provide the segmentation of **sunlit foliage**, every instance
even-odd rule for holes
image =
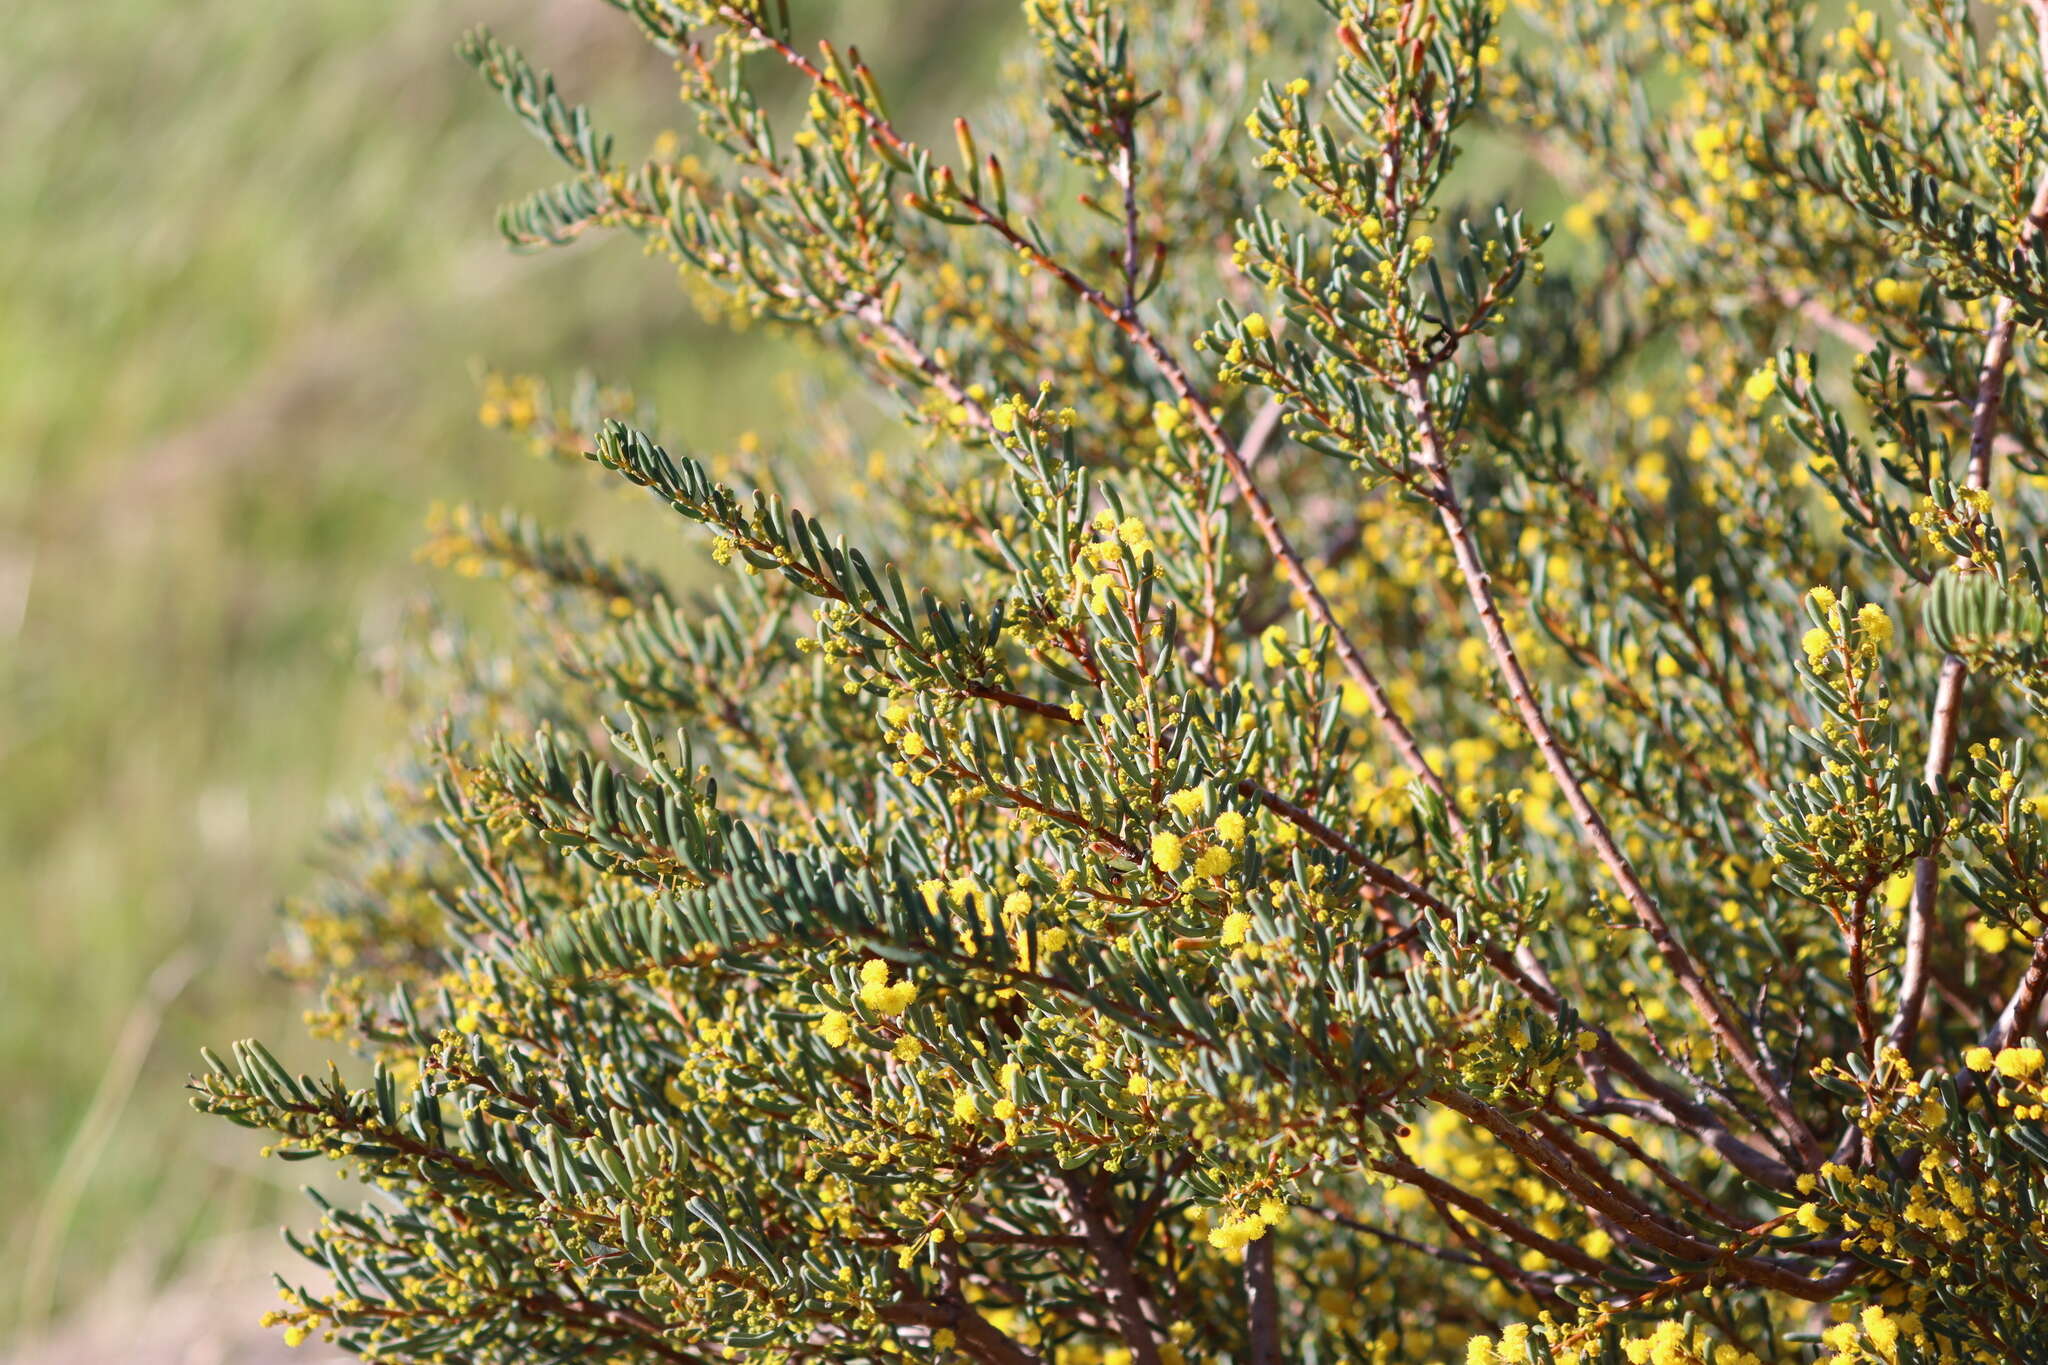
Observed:
[[[463,51],[574,174],[504,213],[516,245],[633,233],[706,305],[795,333],[846,401],[805,394],[770,450],[687,455],[688,414],[662,430],[621,391],[493,380],[482,416],[651,493],[728,577],[695,594],[516,515],[444,514],[426,557],[512,583],[531,629],[504,655],[443,630],[411,665],[430,737],[351,840],[362,861],[298,920],[304,963],[328,982],[318,1025],[360,1053],[369,1082],[293,1076],[253,1043],[197,1079],[200,1107],[272,1132],[278,1156],[332,1158],[375,1193],[325,1207],[278,1322],[386,1361],[1579,1362],[2028,1362],[2048,1355],[2048,1150],[2038,1016],[2048,969],[2048,809],[2025,765],[2048,710],[2048,603],[2030,530],[2047,510],[2035,367],[2048,289],[2040,11],[1923,0],[1876,12],[1769,0],[1338,3],[1027,1],[1028,45],[991,77],[992,107],[928,146],[902,127],[856,51],[800,33],[773,0],[634,0],[625,11],[674,61],[695,127],[633,164],[521,54],[480,34]],[[1501,198],[1564,194],[1555,234]]]

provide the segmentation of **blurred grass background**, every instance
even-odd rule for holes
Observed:
[[[486,20],[594,104],[630,155],[677,113],[665,61],[599,0],[299,0],[292,4],[99,0],[18,8],[0,65],[0,461],[0,1111],[0,1347],[121,1294],[149,1296],[217,1248],[279,1221],[278,1169],[233,1131],[191,1115],[180,1089],[199,1046],[253,1033],[288,1041],[303,1005],[265,970],[279,899],[304,882],[328,805],[370,780],[408,723],[368,682],[359,651],[409,599],[439,586],[409,553],[434,499],[518,503],[570,525],[618,507],[607,489],[518,452],[475,426],[479,366],[566,378],[583,366],[655,400],[671,433],[710,448],[760,425],[786,348],[713,330],[633,247],[619,239],[534,258],[505,252],[491,225],[498,202],[557,177],[555,165],[450,53],[465,25]],[[883,73],[914,81],[920,104],[943,109],[985,63],[962,47],[987,42],[1014,7],[925,0],[882,7],[848,2],[835,32],[859,40]],[[238,1284],[284,1250],[266,1240]],[[83,1345],[38,1359],[109,1358]]]

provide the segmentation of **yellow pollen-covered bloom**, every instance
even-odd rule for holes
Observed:
[[[2021,1080],[2030,1079],[2042,1071],[2044,1063],[2044,1054],[2039,1048],[2028,1046],[2003,1048],[1997,1055],[1994,1064],[1999,1075],[2010,1080]]]
[[[891,983],[889,963],[880,959],[873,959],[863,964],[860,975],[862,983],[860,995],[863,1004],[881,1014],[894,1016],[903,1012],[916,1000],[918,988],[914,982]]]

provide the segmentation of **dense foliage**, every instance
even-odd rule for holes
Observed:
[[[2048,1356],[2048,1082],[2035,1035],[2048,968],[2048,808],[2025,764],[2048,715],[2048,595],[2034,553],[2048,449],[2033,417],[2048,284],[2040,35],[2048,7],[1913,0],[1883,14],[1781,1],[1328,2],[1026,0],[1030,44],[943,149],[906,133],[855,51],[802,38],[774,0],[631,0],[626,13],[673,55],[696,130],[635,168],[519,54],[480,34],[464,53],[575,174],[504,214],[520,246],[631,231],[709,303],[814,339],[819,388],[795,397],[781,452],[697,458],[663,445],[626,392],[494,379],[483,414],[547,451],[582,454],[672,509],[732,576],[696,594],[521,518],[459,511],[438,522],[429,557],[515,584],[530,627],[506,654],[443,626],[405,663],[435,727],[419,760],[347,834],[358,859],[296,922],[324,1028],[365,1055],[369,1082],[293,1076],[254,1043],[197,1079],[200,1107],[275,1133],[278,1156],[333,1158],[375,1193],[326,1205],[278,1321],[386,1361],[1576,1362],[2023,1362]],[[1569,198],[1555,238],[1494,201],[1533,182],[1532,163]]]

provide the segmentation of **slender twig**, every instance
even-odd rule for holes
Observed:
[[[2006,1005],[1990,1028],[1983,1035],[1982,1045],[1994,1054],[2008,1046],[2027,1024],[2048,991],[2048,930],[2035,939],[2028,964]],[[1966,1100],[1978,1085],[1978,1073],[1966,1072],[1958,1084],[1959,1094]]]
[[[1277,1286],[1275,1280],[1274,1234],[1270,1230],[1246,1247],[1243,1268],[1248,1317],[1249,1365],[1280,1365],[1281,1358]]]
[[[1809,1160],[1819,1161],[1819,1145],[1748,1038],[1736,1027],[1727,1006],[1680,943],[1585,791],[1538,700],[1495,601],[1491,581],[1450,476],[1449,453],[1438,429],[1424,374],[1417,371],[1398,385],[1416,428],[1419,462],[1431,481],[1430,490],[1490,653],[1523,725],[1559,787],[1580,830],[1704,1020],[1762,1096],[1790,1142]]]
[[[1684,1232],[1678,1225],[1630,1191],[1578,1145],[1530,1114],[1517,1122],[1495,1108],[1459,1091],[1445,1090],[1435,1096],[1445,1106],[1472,1119],[1491,1132],[1533,1168],[1544,1173],[1557,1186],[1580,1199],[1587,1208],[1605,1215],[1623,1230],[1667,1255],[1691,1258],[1715,1255],[1715,1247]]]
[[[1262,805],[1301,829],[1326,847],[1342,854],[1365,874],[1369,882],[1406,900],[1420,910],[1448,917],[1453,912],[1442,900],[1375,860],[1302,807],[1248,781],[1238,783],[1238,791],[1258,800]]]
[[[1916,861],[1905,934],[1905,957],[1896,1012],[1885,1034],[1887,1044],[1908,1051],[1921,1017],[1930,974],[1930,950],[1940,868],[1939,844]],[[2018,322],[2012,300],[2002,297],[1996,305],[1980,371],[1972,419],[1966,486],[1976,491],[1987,488],[2006,379],[2014,349]],[[1939,799],[1946,799],[1948,774],[1955,750],[1963,692],[1970,671],[1964,660],[1952,653],[1944,658],[1929,724],[1929,745],[1922,778]],[[2018,238],[2021,248],[2029,247],[2048,225],[2048,173],[2043,173]],[[2048,48],[2048,6],[2032,0],[2044,46]],[[1957,569],[1968,568],[1967,557],[1958,556]]]
[[[1557,1263],[1597,1281],[1604,1277],[1607,1267],[1577,1247],[1545,1236],[1479,1198],[1427,1172],[1406,1156],[1376,1157],[1369,1162],[1370,1168],[1416,1187],[1430,1197],[1456,1208],[1484,1225]]]
[[[1565,1108],[1553,1099],[1546,1109],[1579,1129],[1592,1134],[1617,1147],[1647,1169],[1662,1184],[1715,1221],[1731,1229],[1743,1227],[1742,1220],[1723,1208],[1694,1186],[1679,1176],[1630,1137],[1597,1120]]]
[[[1128,316],[1135,315],[1138,304],[1138,278],[1141,240],[1136,185],[1136,134],[1134,117],[1126,112],[1118,118],[1117,129],[1120,146],[1118,173],[1122,194],[1123,243],[1120,265],[1123,278],[1123,312]]]

